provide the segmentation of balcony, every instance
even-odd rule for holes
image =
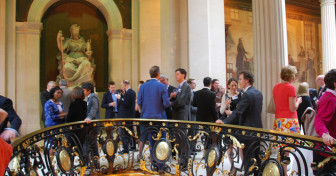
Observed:
[[[286,171],[289,175],[312,175],[313,170],[319,175],[336,175],[336,145],[329,147],[323,144],[321,139],[309,136],[288,134],[271,130],[231,125],[220,125],[212,123],[141,119],[113,119],[111,120],[96,120],[89,124],[80,122],[64,124],[36,131],[21,138],[13,143],[13,154],[5,175],[13,176],[34,175],[170,175],[284,175]],[[312,151],[331,155],[321,163],[312,163]],[[325,174],[323,170],[328,170]]]

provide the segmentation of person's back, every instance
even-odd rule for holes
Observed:
[[[138,104],[140,104],[142,113],[141,114],[141,118],[160,119],[166,115],[164,115],[165,111],[165,107],[169,107],[169,101],[167,89],[165,85],[159,82],[155,79],[151,79],[151,80],[141,85],[139,91],[138,100]],[[167,99],[165,100],[161,97],[166,97]]]
[[[99,99],[96,93],[91,93],[89,97],[88,96],[87,105],[87,116],[93,117],[91,118],[93,119],[100,119],[100,112]]]
[[[246,118],[240,118],[239,125],[253,127],[262,128],[261,115],[262,107],[262,103],[263,97],[262,93],[258,90],[251,86],[244,94],[247,94],[248,100],[250,102],[248,108],[242,115],[242,116]],[[248,118],[249,116],[253,117],[255,118]]]
[[[62,86],[61,88],[63,92],[63,94],[61,98],[60,97],[60,101],[63,103],[64,111],[64,112],[68,112],[69,111],[69,107],[72,100],[71,97],[71,93],[72,91],[66,87],[64,87]]]
[[[274,86],[273,91],[273,96],[276,109],[276,112],[275,117],[278,118],[284,118],[282,117],[289,118],[297,118],[297,114],[295,110],[295,112],[290,111],[289,106],[289,97],[296,97],[296,90],[294,86],[289,83],[285,83],[280,83]]]
[[[193,103],[193,105],[197,107],[196,120],[199,121],[210,122],[214,122],[218,119],[217,115],[216,102],[216,94],[208,89],[206,88],[204,88],[196,92],[195,93]]]

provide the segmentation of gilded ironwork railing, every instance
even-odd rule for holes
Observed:
[[[231,125],[220,125],[212,123],[142,119],[113,119],[111,120],[96,120],[89,124],[78,122],[59,125],[37,131],[23,137],[13,143],[13,155],[5,175],[105,175],[119,173],[137,173],[167,175],[278,175],[283,176],[286,171],[288,175],[312,175],[313,170],[316,175],[336,175],[336,145],[329,147],[323,144],[321,139],[314,137],[290,134],[269,130]],[[319,163],[312,163],[313,151],[329,155],[324,161]]]

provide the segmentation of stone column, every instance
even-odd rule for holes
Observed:
[[[132,81],[132,54],[131,56],[132,48],[132,35],[131,30],[129,30],[121,28],[117,28],[113,29],[110,29],[107,31],[109,48],[108,70],[109,76],[109,81],[113,80],[118,86],[120,84],[122,80],[126,79],[130,81]]]
[[[285,0],[278,0],[274,1],[266,0],[253,0],[253,20],[254,42],[254,54],[255,85],[253,85],[263,93],[263,103],[262,116],[263,128],[269,129],[273,128],[274,115],[266,114],[266,107],[272,96],[272,92],[274,85],[280,81],[280,72],[282,67],[288,64],[288,55],[287,32],[286,21]]]
[[[225,83],[226,79],[225,38],[224,5],[224,0],[188,0],[188,31],[189,43],[189,63],[190,77],[195,78],[198,83],[197,88],[203,87],[203,78],[208,76],[219,79],[221,83]]]
[[[179,65],[181,59],[180,54],[180,9],[179,5],[180,1],[175,0],[169,1],[165,0],[161,0],[160,3],[161,12],[160,13],[161,19],[160,17],[161,27],[161,72],[167,74],[169,78],[169,83],[173,85],[177,85],[178,84],[175,79],[175,69],[182,66]]]
[[[132,77],[133,79],[131,83],[132,83],[131,87],[132,85],[133,90],[137,92],[137,87],[139,83],[140,78],[139,71],[139,0],[133,0],[132,3]]]
[[[6,39],[5,41],[6,36],[6,32],[5,28],[6,24],[6,2],[5,0],[1,0],[0,3],[0,26],[2,26],[2,28],[0,30],[0,95],[6,95],[6,55],[6,51],[5,53],[6,47]]]
[[[157,65],[162,67],[161,60],[161,37],[160,6],[160,0],[139,0],[139,12],[138,16],[139,20],[139,59],[140,79],[145,81],[150,78],[149,73],[150,66]]]
[[[40,79],[39,75],[40,69],[40,64],[39,60],[40,56],[40,34],[42,27],[42,23],[38,22],[17,22],[16,25],[16,76],[17,107],[16,110],[18,114],[22,120],[21,130],[20,130],[22,134],[27,134],[34,131],[40,129],[40,96],[39,87]]]
[[[335,17],[335,0],[320,0],[321,4],[321,19],[322,41],[322,66],[323,74],[327,73],[330,69],[336,68],[336,38]]]

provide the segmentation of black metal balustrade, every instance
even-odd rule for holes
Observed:
[[[268,130],[230,125],[220,125],[212,123],[140,119],[114,119],[112,120],[98,120],[88,124],[80,122],[64,124],[40,130],[25,136],[14,142],[13,147],[13,155],[5,175],[33,175],[111,175],[119,173],[127,174],[160,175],[254,175],[285,175],[284,166],[291,167],[290,175],[309,175],[312,168],[317,175],[336,175],[336,145],[329,147],[323,144],[322,140],[318,138],[300,135],[294,135]],[[311,163],[313,151],[331,155],[321,163]],[[303,151],[309,151],[311,155],[305,155]],[[244,154],[240,153],[240,148],[244,148]],[[139,145],[139,141],[143,141],[143,145]]]

